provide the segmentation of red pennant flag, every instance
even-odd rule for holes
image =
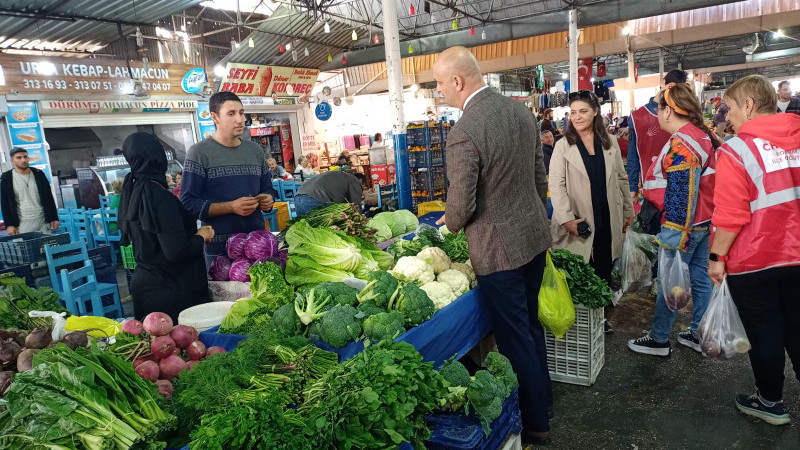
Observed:
[[[593,58],[578,59],[578,90],[593,90],[593,86],[591,82],[592,75],[593,69]]]
[[[607,74],[606,67],[606,63],[604,62],[598,62],[596,71],[598,79],[600,77],[605,77]]]
[[[639,66],[638,64],[634,64],[634,81],[637,82],[638,82],[639,72]]]

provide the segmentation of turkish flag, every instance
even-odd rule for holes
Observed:
[[[606,63],[604,62],[598,62],[596,71],[597,77],[605,77],[607,74],[606,67]]]
[[[593,58],[578,59],[578,90],[586,90],[593,91],[593,86],[591,82],[593,68]]]

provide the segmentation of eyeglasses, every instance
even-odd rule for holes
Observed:
[[[573,92],[569,94],[568,99],[569,100],[571,101],[579,99],[589,99],[591,100],[594,94],[591,91],[587,90],[581,90],[577,92]]]

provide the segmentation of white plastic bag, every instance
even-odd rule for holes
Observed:
[[[29,311],[28,314],[31,317],[52,317],[53,325],[51,333],[51,337],[53,341],[57,341],[63,338],[66,333],[65,331],[66,319],[65,320],[66,312],[58,313],[51,311]]]
[[[652,265],[651,261],[642,249],[642,246],[652,246],[653,236],[633,231],[628,229],[625,234],[623,246],[623,252],[620,259],[621,269],[621,287],[623,292],[631,292],[652,285],[652,280],[651,273]]]
[[[691,290],[689,266],[683,262],[681,252],[677,250],[667,249],[661,248],[659,255],[658,280],[668,308],[674,311],[684,308],[692,299]]]
[[[728,359],[739,353],[745,353],[749,351],[751,346],[735,305],[730,294],[727,284],[727,280],[723,280],[721,286],[714,286],[709,306],[706,311],[699,326],[698,331],[702,352],[704,356],[723,360]]]
[[[250,290],[250,282],[226,281],[209,281],[209,294],[212,301],[225,301],[234,302],[239,299],[253,296]]]

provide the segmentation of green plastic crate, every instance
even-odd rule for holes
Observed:
[[[132,270],[136,268],[136,263],[133,254],[132,245],[127,246],[120,246],[122,256],[123,266],[126,269],[130,269]]]

